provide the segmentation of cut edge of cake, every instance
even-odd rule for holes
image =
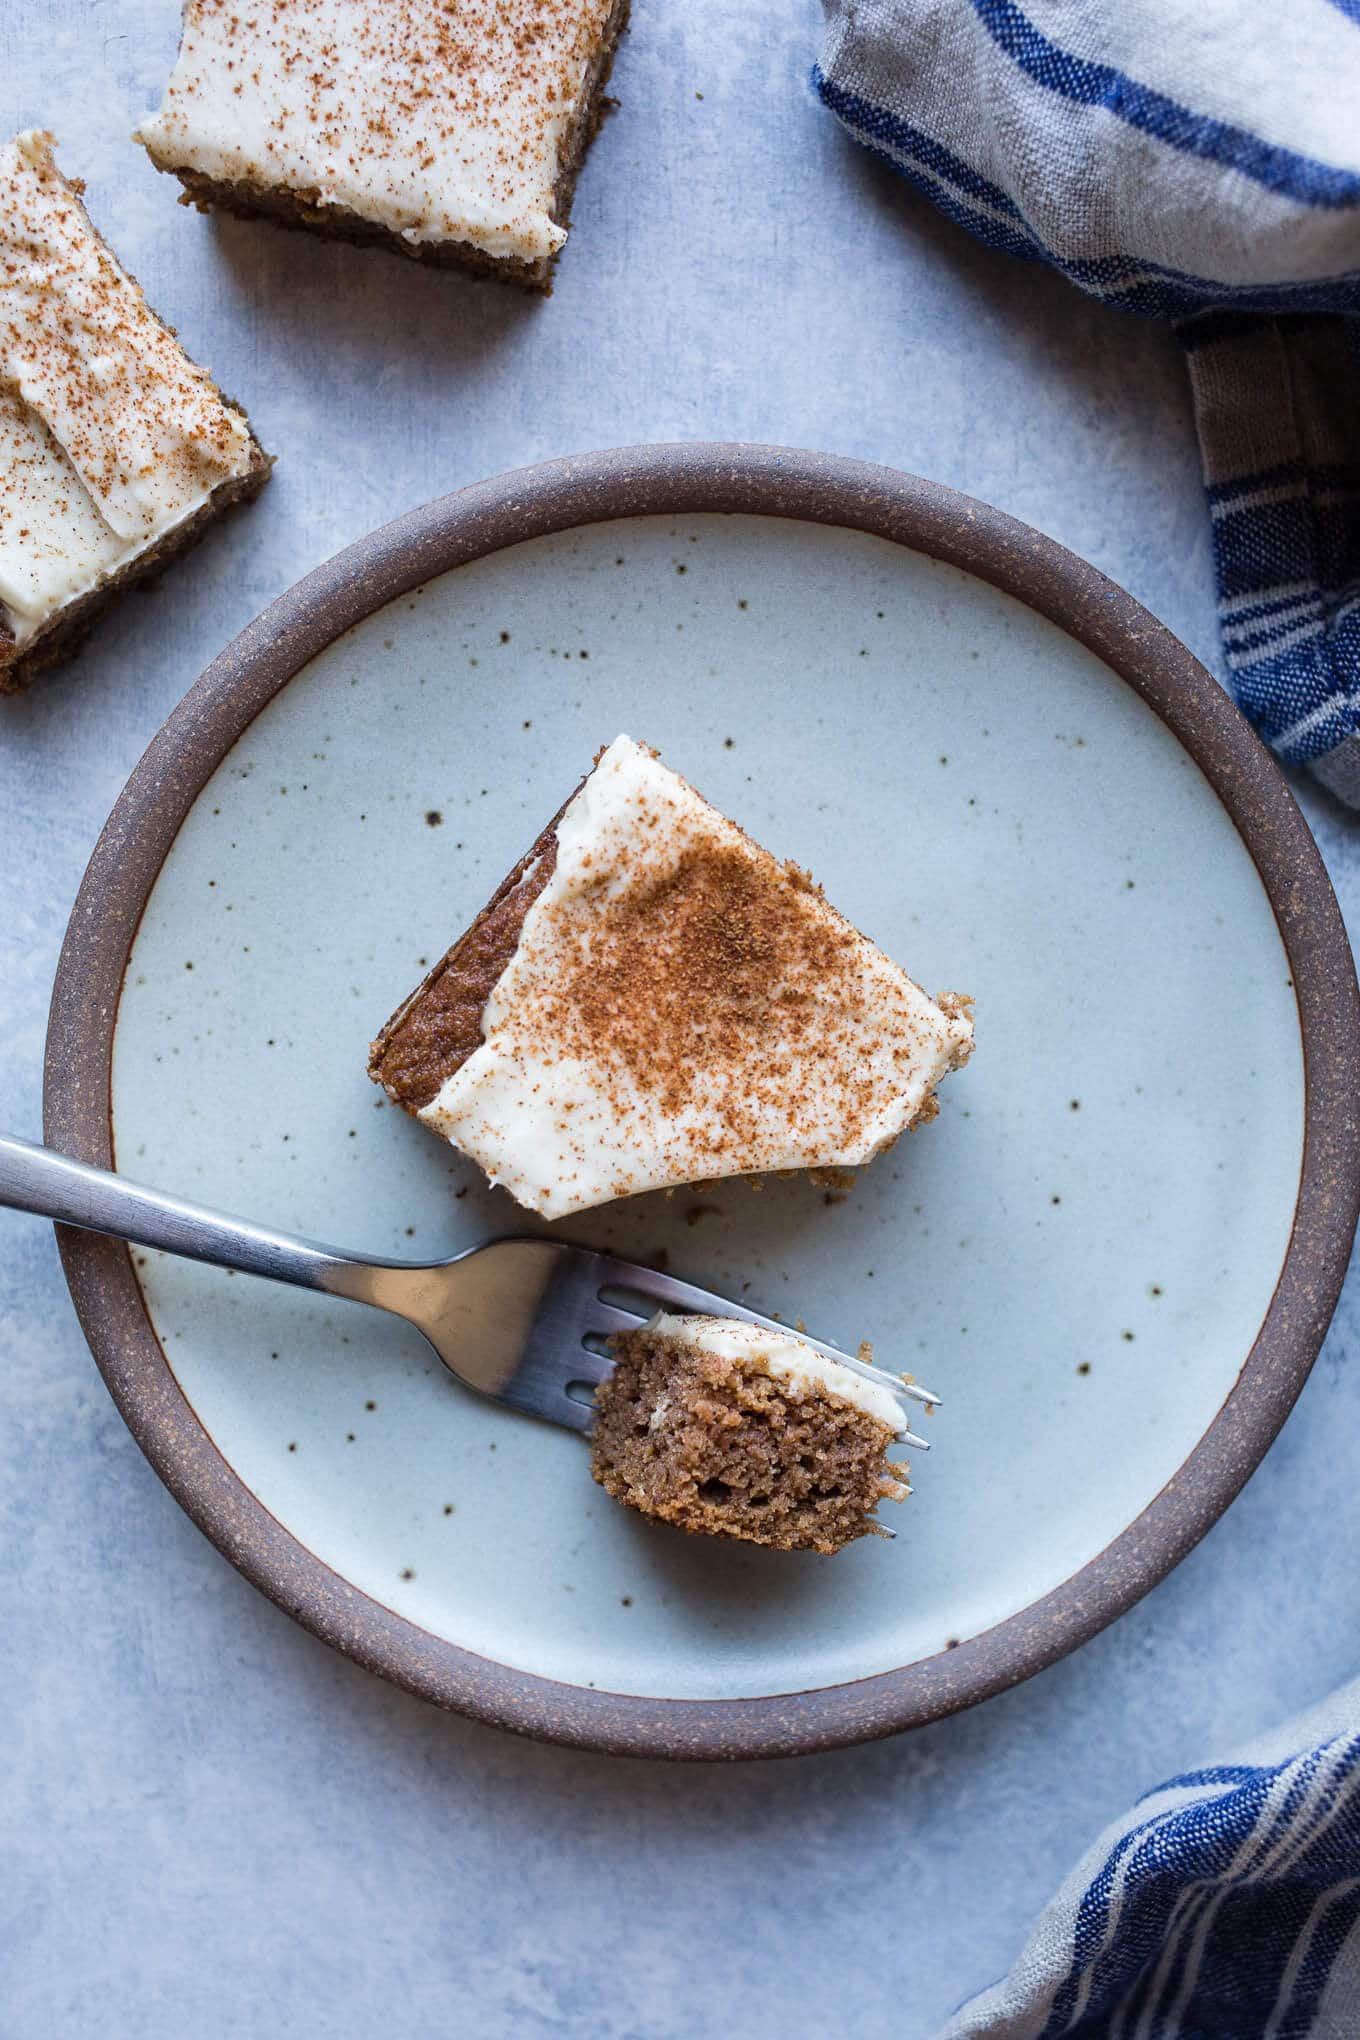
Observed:
[[[446,1076],[472,1053],[481,1040],[480,1021],[487,1000],[515,952],[524,920],[555,868],[557,825],[584,784],[583,779],[464,931],[390,1017],[371,1044],[368,1065],[369,1078],[383,1089],[390,1100],[415,1118],[437,1096]],[[431,1086],[427,1075],[430,1056],[438,1057],[440,1075]],[[467,997],[458,974],[466,969],[474,978]],[[488,978],[487,962],[495,967]]]
[[[659,1313],[647,1324],[610,1339],[615,1369],[596,1389],[591,1474],[612,1498],[643,1515],[694,1535],[717,1536],[786,1551],[838,1552],[864,1536],[888,1534],[874,1513],[883,1500],[903,1501],[910,1492],[907,1466],[884,1457],[903,1425],[891,1391],[833,1363],[794,1333],[777,1334],[743,1321]]]

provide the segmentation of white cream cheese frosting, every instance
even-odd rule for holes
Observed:
[[[610,7],[609,0],[269,0],[245,9],[235,0],[186,0],[180,49],[161,107],[135,133],[161,168],[193,170],[214,181],[291,191],[313,206],[342,208],[414,242],[465,241],[493,256],[534,261],[555,253],[567,236],[552,214],[562,146],[582,99]]]
[[[221,481],[246,473],[253,455],[248,428],[150,310],[138,285],[123,271],[90,223],[76,192],[55,167],[51,135],[33,130],[0,147],[0,615],[20,648],[57,610],[89,591],[199,510]]]
[[[550,1219],[645,1190],[741,1174],[864,1163],[920,1116],[942,1075],[966,1059],[973,1037],[965,1001],[936,1002],[832,908],[805,875],[759,847],[648,749],[621,735],[606,751],[556,824],[556,866],[524,920],[515,952],[485,1001],[481,1044],[446,1080],[418,1117],[467,1153],[522,1203]]]
[[[725,1359],[762,1366],[795,1398],[822,1388],[897,1432],[904,1428],[904,1410],[889,1388],[833,1361],[792,1332],[775,1331],[745,1321],[701,1314],[684,1315],[659,1312],[645,1326],[647,1337],[662,1340],[677,1350],[713,1353]]]

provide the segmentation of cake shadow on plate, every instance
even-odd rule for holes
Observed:
[[[875,1310],[875,1263],[884,1263],[883,1226],[932,1193],[927,1180],[953,1159],[910,1137],[856,1171],[813,1176],[803,1171],[756,1176],[737,1176],[619,1199],[550,1223],[519,1207],[507,1190],[491,1187],[476,1162],[456,1151],[434,1145],[423,1128],[387,1104],[385,1134],[398,1143],[415,1234],[395,1233],[391,1251],[433,1258],[497,1236],[520,1234],[559,1238],[688,1280],[787,1323],[853,1352],[861,1340],[885,1337],[882,1359],[910,1369],[920,1357],[913,1345],[892,1353]],[[830,1267],[843,1270],[846,1304],[840,1324],[814,1322],[808,1295],[824,1292]],[[960,1108],[948,1098],[941,1106],[942,1123]],[[939,1148],[949,1140],[952,1128],[941,1123]],[[360,1110],[371,1101],[360,1098],[350,1101]]]
[[[892,1569],[900,1577],[905,1528],[896,1551],[878,1538],[866,1537],[836,1554],[783,1550],[720,1536],[699,1536],[626,1508],[610,1508],[610,1520],[618,1519],[614,1537],[627,1540],[631,1600],[636,1604],[660,1602],[672,1620],[677,1614],[731,1640],[738,1628],[748,1644],[783,1633],[790,1618],[810,1625],[843,1605],[847,1592],[854,1589],[856,1568]]]

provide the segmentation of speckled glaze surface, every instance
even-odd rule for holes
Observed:
[[[835,1206],[802,1182],[612,1207],[566,1229],[734,1291],[927,1374],[949,1400],[896,1544],[808,1562],[685,1542],[616,1511],[590,1487],[579,1443],[462,1397],[404,1332],[352,1311],[73,1237],[63,1247],[77,1306],[120,1407],[171,1490],[243,1571],[326,1639],[420,1693],[528,1732],[610,1749],[698,1756],[788,1753],[891,1732],[1008,1686],[1090,1635],[1167,1571],[1221,1511],[1269,1443],[1305,1376],[1338,1290],[1356,1209],[1355,977],[1325,875],[1283,782],[1207,674],[1136,603],[1052,543],[969,500],[881,469],[770,450],[684,447],[595,456],[504,478],[427,507],[352,548],[276,604],[213,665],[146,754],[95,855],[66,941],[49,1038],[48,1139],[94,1160],[116,1159],[127,1173],[375,1252],[439,1253],[522,1221],[465,1166],[375,1101],[362,1076],[367,1036],[534,834],[595,747],[624,727],[649,741],[772,847],[811,865],[839,905],[927,982],[976,992],[982,1045],[935,1126],[896,1150]]]

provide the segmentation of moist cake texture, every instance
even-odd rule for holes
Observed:
[[[159,168],[179,176],[193,202],[264,215],[346,239],[382,241],[420,259],[468,266],[544,288],[566,236],[575,179],[600,117],[614,49],[627,19],[627,0],[272,0],[244,9],[234,0],[185,0],[180,50],[161,105],[135,132]]]
[[[727,1318],[658,1314],[649,1324],[611,1339],[616,1366],[596,1392],[597,1414],[592,1437],[592,1474],[611,1496],[636,1510],[693,1533],[723,1536],[788,1550],[837,1551],[876,1528],[874,1514],[882,1499],[904,1500],[907,1468],[884,1460],[885,1449],[902,1426],[902,1413],[890,1390],[828,1360],[798,1337]]]
[[[620,736],[471,926],[374,1041],[369,1071],[394,1100],[473,1158],[524,1205],[551,1219],[636,1192],[737,1175],[862,1164],[933,1112],[936,1083],[970,1054],[974,1030],[964,996],[932,998],[834,910],[804,872],[763,850],[645,747]]]
[[[112,592],[156,569],[188,543],[219,510],[258,491],[271,467],[239,409],[225,401],[205,371],[193,363],[94,228],[74,186],[56,168],[51,134],[31,130],[0,146],[0,691],[16,691],[38,670],[69,650]]]

